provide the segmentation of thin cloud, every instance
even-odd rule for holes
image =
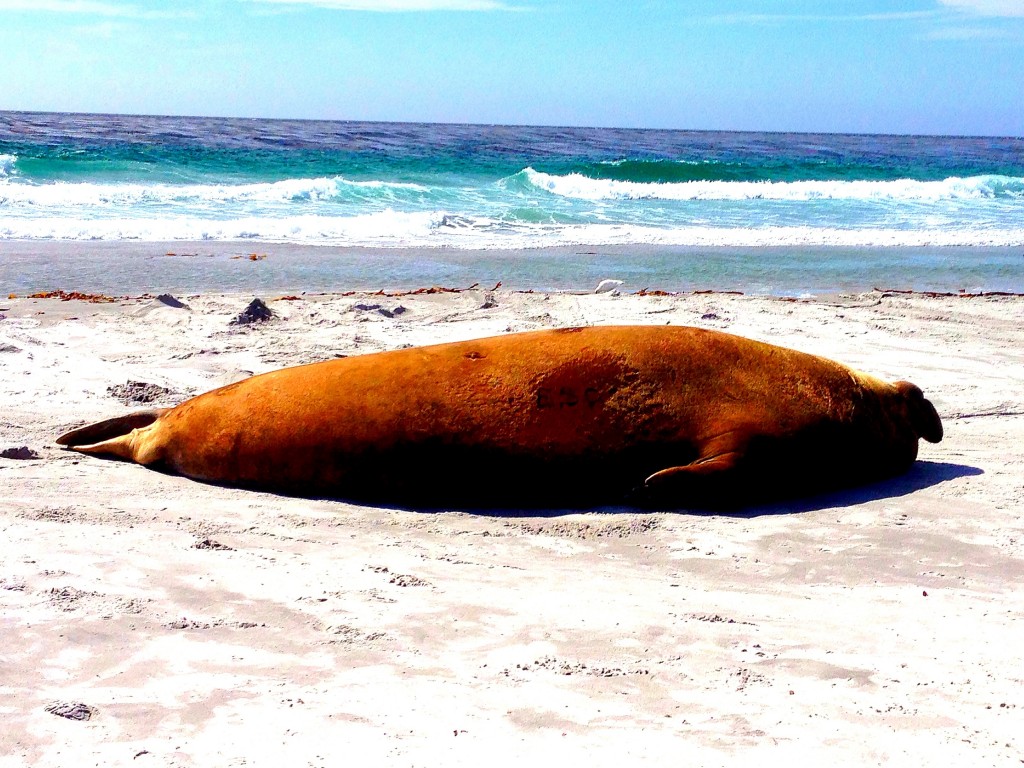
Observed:
[[[249,0],[255,2],[267,4],[295,6],[307,6],[332,10],[382,12],[418,12],[441,11],[510,11],[519,9],[498,0]]]
[[[167,12],[144,10],[129,4],[91,0],[0,0],[0,12],[8,11],[15,12],[51,13],[69,15],[96,16],[111,18],[145,19],[166,18],[184,18],[192,14],[180,12]]]
[[[982,27],[952,27],[934,30],[925,35],[923,39],[937,41],[965,41],[988,40],[1002,40],[1013,39],[1013,35],[1005,30]]]
[[[946,7],[983,16],[1006,17],[1019,17],[1024,18],[1024,0],[939,0],[940,4]]]
[[[693,19],[705,23],[728,24],[778,24],[790,22],[837,23],[854,22],[878,22],[932,19],[938,16],[938,11],[906,11],[857,14],[815,14],[753,13],[719,14]]]
[[[90,0],[0,0],[0,11],[23,11],[106,16],[119,16],[132,15],[138,11],[132,7]]]

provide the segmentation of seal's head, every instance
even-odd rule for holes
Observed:
[[[907,471],[917,458],[920,438],[936,444],[943,438],[943,427],[936,409],[925,397],[921,389],[912,383],[905,381],[888,382],[863,374],[855,374],[862,388],[854,400],[857,404],[852,411],[852,418],[846,422],[848,429],[843,440],[830,440],[831,451],[823,454],[836,456],[836,445],[843,450],[841,462],[844,473],[866,480],[887,477]]]
[[[930,401],[925,398],[921,389],[909,381],[898,381],[893,384],[903,399],[903,406],[906,410],[907,419],[919,437],[933,443],[939,443],[943,436],[943,427],[936,410]]]

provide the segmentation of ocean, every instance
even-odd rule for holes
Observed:
[[[583,290],[602,278],[623,279],[625,289],[723,289],[792,295],[884,287],[944,291],[1024,291],[1024,138],[833,135],[197,118],[0,112],[0,290],[94,290],[121,294],[154,290],[335,290],[501,281],[508,287]]]

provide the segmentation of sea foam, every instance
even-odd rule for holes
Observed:
[[[314,202],[348,198],[362,200],[371,197],[383,201],[411,195],[419,196],[428,191],[427,187],[411,183],[375,181],[356,181],[336,177],[312,179],[291,179],[266,183],[236,184],[199,184],[183,185],[130,183],[112,184],[95,182],[34,184],[7,183],[0,187],[0,206],[61,208],[95,206],[99,207],[165,204],[286,203],[300,201]],[[4,169],[3,158],[10,157],[12,169],[14,156],[0,156],[0,169]]]
[[[845,180],[777,182],[767,181],[729,181],[637,182],[591,178],[580,174],[553,175],[527,168],[522,172],[530,185],[558,196],[590,201],[611,200],[713,200],[730,201],[753,200],[805,201],[818,200],[862,200],[923,201],[970,200],[999,198],[1024,199],[1024,178],[990,175],[963,178],[953,177],[938,181],[921,181],[906,179],[883,181],[849,181]]]
[[[0,239],[41,240],[131,240],[147,242],[174,241],[257,241],[333,246],[388,247],[442,247],[458,249],[519,249],[582,245],[619,245],[642,244],[693,247],[749,247],[818,246],[873,247],[1024,246],[1024,229],[923,229],[807,227],[745,227],[695,226],[668,228],[619,224],[548,225],[536,224],[511,225],[488,218],[454,217],[441,211],[410,213],[391,210],[350,216],[301,215],[276,218],[244,217],[220,220],[189,217],[123,218],[40,217],[31,219],[0,217]]]
[[[277,217],[241,217],[224,220],[192,217],[108,218],[104,219],[63,216],[24,219],[0,217],[0,238],[32,240],[133,240],[149,242],[172,241],[238,241],[295,242],[324,245],[372,245],[397,247],[429,243],[431,233],[443,225],[443,212],[409,213],[389,211],[344,217],[305,215]]]

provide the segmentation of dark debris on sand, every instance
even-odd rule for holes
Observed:
[[[209,538],[207,538],[196,542],[193,546],[197,549],[214,550],[233,551],[234,548]]]
[[[126,405],[146,404],[179,398],[178,393],[168,388],[151,383],[129,380],[124,384],[114,385],[107,387],[107,393],[111,396],[116,398]]]
[[[84,721],[90,720],[99,711],[95,708],[80,702],[73,702],[55,701],[45,707],[45,711],[57,716],[71,720]]]
[[[173,295],[165,293],[166,294],[161,294],[156,297],[155,301],[172,308],[191,309],[188,305],[178,299]]]
[[[0,452],[0,458],[15,460],[37,460],[41,457],[36,451],[26,446],[6,448]]]
[[[392,318],[403,314],[408,311],[407,308],[401,305],[396,305],[393,309],[389,309],[379,304],[374,304],[358,303],[352,306],[353,310],[365,312],[376,312],[387,318]]]
[[[273,311],[268,307],[264,301],[258,298],[254,298],[246,308],[240,314],[230,321],[230,325],[246,325],[256,323],[266,322],[274,317]]]

